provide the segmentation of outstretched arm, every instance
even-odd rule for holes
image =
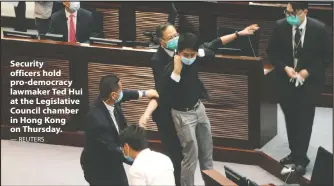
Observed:
[[[140,125],[145,128],[153,112],[154,112],[158,105],[158,101],[155,99],[151,99],[144,113],[141,117],[139,122],[139,126]]]
[[[142,97],[146,97],[150,99],[153,98],[158,98],[159,96],[156,90],[152,89],[150,89],[145,91],[135,90],[129,90],[123,89],[123,95],[122,102],[133,100],[136,100],[142,98]]]
[[[253,35],[255,31],[259,29],[259,26],[256,24],[252,24],[254,25],[251,25],[247,27],[241,31],[240,31],[236,33],[231,34],[223,36],[220,37],[220,39],[223,45],[224,45],[233,41],[239,37],[237,36],[244,36]]]

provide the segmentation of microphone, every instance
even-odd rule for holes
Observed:
[[[252,50],[254,57],[257,57],[255,54],[253,46],[250,38],[248,34],[247,38],[248,36],[248,41]]]

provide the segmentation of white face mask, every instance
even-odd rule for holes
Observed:
[[[73,12],[77,11],[80,7],[80,2],[70,2],[70,6],[69,9]]]

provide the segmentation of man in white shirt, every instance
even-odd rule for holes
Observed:
[[[152,151],[148,147],[148,143],[145,129],[137,125],[130,125],[121,132],[120,137],[121,141],[124,145],[123,150],[125,156],[129,159],[134,159],[134,162],[131,167],[128,175],[129,185],[136,185],[141,186],[148,185],[146,186],[156,185],[163,186],[171,185],[175,185],[174,172],[173,164],[167,155]]]

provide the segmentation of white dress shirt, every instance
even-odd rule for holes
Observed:
[[[52,13],[53,6],[53,2],[51,1],[36,1],[35,4],[35,17],[41,19],[46,19],[50,18],[50,17]]]
[[[167,54],[171,57],[173,57],[175,52],[167,49],[165,48],[163,48]]]
[[[297,28],[302,29],[301,34],[300,43],[301,47],[303,47],[305,34],[306,32],[307,17],[306,17],[303,22],[303,23]],[[294,41],[295,37],[296,30],[297,26],[293,26],[292,29],[293,35],[292,39],[293,51],[294,52],[295,45]],[[298,60],[299,59],[294,59],[294,69],[297,66]],[[299,44],[297,43],[295,44],[297,45]]]
[[[65,8],[65,12],[67,20],[68,36],[68,41],[70,41],[70,14]],[[75,37],[76,35],[77,28],[76,30],[77,22],[77,11],[76,11],[72,14],[74,15],[73,19],[75,31]]]
[[[114,112],[114,106],[111,106],[107,104],[104,102],[103,102],[105,105],[110,114],[116,128],[118,133],[119,133],[119,129],[118,124],[115,117]]]
[[[170,159],[166,155],[156,152],[152,151],[147,148],[139,153],[129,171],[129,185],[132,186],[145,186],[145,185],[149,186],[153,185],[160,186],[168,186],[175,185],[174,170],[173,165]]]

